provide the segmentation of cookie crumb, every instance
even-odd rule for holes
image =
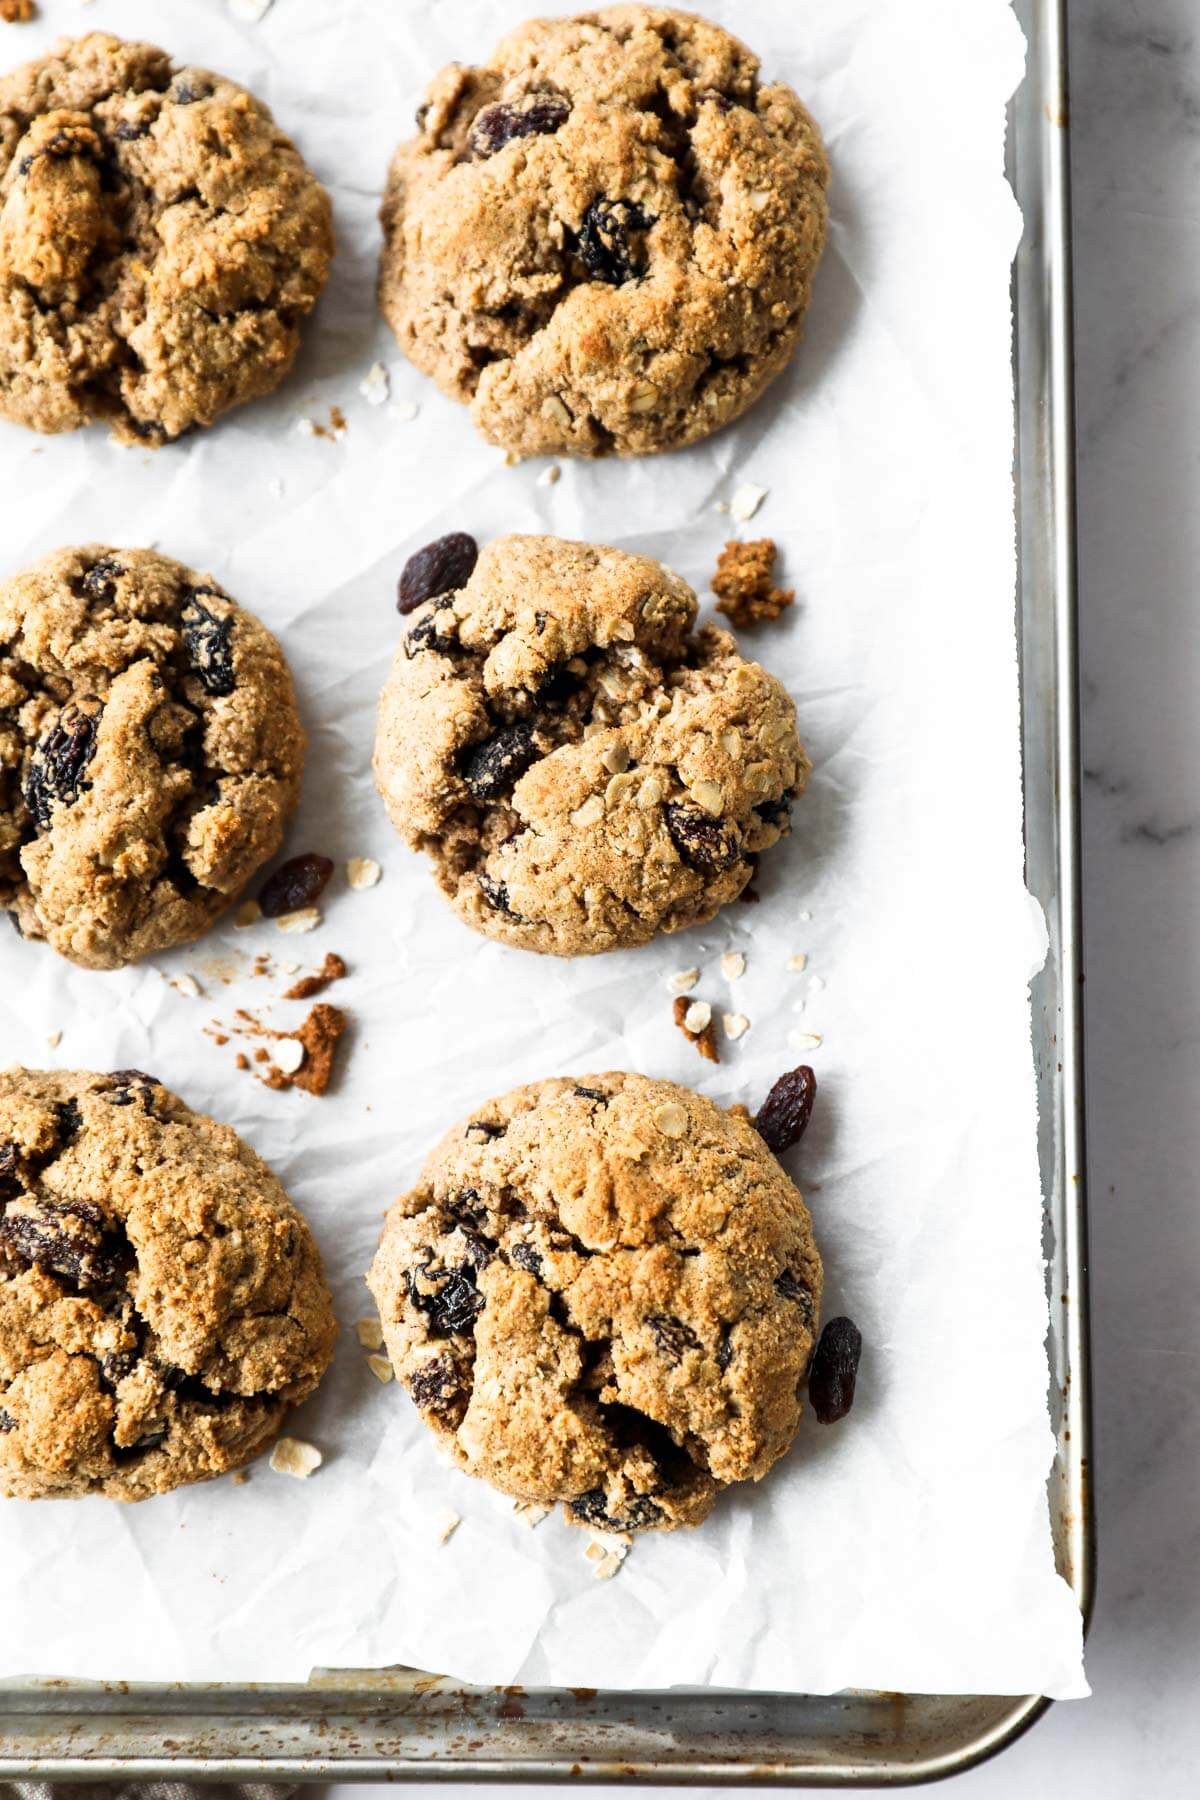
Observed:
[[[61,1043],[63,1034],[61,1030],[55,1030],[48,1034],[46,1040],[47,1046],[52,1049],[57,1048]]]
[[[269,1466],[274,1472],[305,1480],[320,1467],[323,1461],[322,1453],[313,1445],[302,1440],[285,1436],[277,1440],[270,1455]]]
[[[746,965],[746,956],[740,952],[727,952],[721,956],[720,964],[722,973],[728,981],[738,980],[745,973]]]
[[[305,1060],[294,1078],[295,1085],[316,1096],[325,1093],[332,1077],[336,1048],[347,1027],[347,1017],[341,1010],[326,1003],[319,1003],[314,1006],[296,1035],[304,1047]]]
[[[754,516],[767,496],[768,490],[751,483],[747,483],[740,486],[735,492],[730,502],[729,509],[731,516],[740,523],[744,523]]]
[[[593,1572],[594,1578],[600,1580],[611,1579],[618,1571],[629,1553],[631,1546],[628,1540],[606,1535],[602,1537],[593,1537],[584,1554],[594,1564]]]
[[[312,418],[305,416],[297,420],[295,428],[298,435],[314,438],[322,433],[322,428]]]
[[[235,1060],[235,1066],[242,1071],[248,1071],[251,1067],[251,1062],[244,1052],[239,1051],[236,1055]]]
[[[723,1013],[723,1027],[726,1037],[735,1041],[743,1036],[749,1028],[750,1022],[746,1015],[734,1013]]]
[[[320,970],[297,981],[282,994],[284,1000],[298,1000],[312,998],[324,991],[334,982],[346,977],[347,969],[344,960],[334,952],[328,952]],[[292,972],[296,965],[285,965],[285,972]]]
[[[797,953],[788,958],[787,965],[788,970],[792,972],[801,972],[806,968],[807,960],[807,953]]]
[[[249,1476],[246,1470],[242,1469],[236,1471],[232,1476],[232,1485],[243,1486],[247,1484],[249,1480]]]
[[[737,626],[775,620],[794,603],[795,591],[782,589],[773,585],[772,576],[777,550],[774,540],[730,540],[721,551],[711,585],[718,598],[716,610]]]
[[[443,1518],[436,1533],[436,1542],[443,1547],[453,1535],[461,1523],[461,1516],[454,1513],[447,1513]]]
[[[382,869],[378,862],[370,858],[351,858],[346,865],[346,870],[348,885],[355,890],[363,890],[371,888],[378,884],[382,875]]]
[[[236,928],[242,929],[252,926],[260,921],[262,917],[262,909],[256,899],[248,899],[240,904],[234,914],[233,923]]]
[[[394,1377],[394,1371],[391,1361],[386,1355],[378,1354],[367,1355],[366,1362],[372,1373],[380,1383],[386,1384],[392,1381]]]
[[[289,933],[305,933],[314,929],[321,923],[322,914],[316,906],[310,906],[286,913],[276,918],[275,922],[279,930]]]
[[[359,1344],[365,1349],[372,1351],[380,1351],[384,1342],[384,1334],[381,1320],[377,1317],[367,1317],[356,1320],[355,1329]]]
[[[702,1001],[689,1003],[684,995],[678,995],[673,1002],[673,1018],[675,1023],[691,1043],[695,1045],[701,1057],[714,1063],[720,1061],[710,1004]]]
[[[375,361],[359,385],[359,391],[370,405],[377,406],[384,404],[389,397],[390,381],[386,366],[380,361]]]
[[[561,477],[561,469],[559,465],[552,463],[545,468],[537,478],[537,485],[548,487],[555,485]]]
[[[535,1528],[549,1516],[551,1509],[538,1503],[525,1501],[513,1501],[513,1511],[516,1516],[531,1529]]]
[[[36,16],[35,0],[0,0],[0,20],[9,23],[30,23]]]
[[[670,992],[679,995],[685,994],[695,987],[699,978],[699,968],[690,968],[673,974],[668,978],[667,985]]]

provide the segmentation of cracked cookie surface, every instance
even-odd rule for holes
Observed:
[[[740,656],[732,636],[711,626],[695,631],[697,600],[686,582],[652,558],[546,537],[509,536],[486,546],[462,589],[431,599],[409,616],[380,705],[375,758],[376,777],[391,820],[410,847],[428,853],[439,885],[461,917],[479,932],[524,948],[563,956],[634,946],[710,918],[749,883],[757,856],[788,831],[790,803],[809,775],[790,698],[775,677]]]
[[[257,1456],[276,1436],[288,1411],[314,1390],[331,1358],[336,1328],[319,1254],[307,1224],[268,1167],[227,1127],[197,1113],[143,1072],[40,1072],[14,1068],[0,1073],[0,1493],[25,1499],[99,1494],[128,1502],[221,1474]]]
[[[519,1500],[565,1504],[570,1521],[609,1530],[666,1529],[703,1520],[724,1485],[762,1477],[788,1448],[800,1423],[800,1393],[817,1332],[823,1272],[802,1198],[747,1119],[685,1088],[632,1074],[613,1073],[532,1083],[484,1105],[449,1131],[429,1157],[416,1186],[392,1205],[369,1277],[396,1375],[459,1466]]]
[[[435,78],[417,115],[419,136],[399,146],[391,168],[382,213],[385,240],[379,287],[381,308],[409,359],[470,410],[483,436],[520,454],[641,455],[694,443],[742,413],[784,368],[797,345],[825,235],[828,168],[817,127],[788,85],[760,83],[758,58],[726,31],[694,15],[647,6],[620,6],[572,18],[532,20],[512,31],[480,66],[449,65]]]
[[[287,664],[276,639],[211,580],[156,552],[90,546],[58,551],[0,585],[0,901],[25,937],[45,939],[59,952],[85,967],[114,968],[195,937],[207,928],[278,846],[299,790],[305,744]]]
[[[174,67],[164,51],[94,32],[0,78],[0,414],[42,432],[60,432],[102,419],[123,442],[162,443],[274,388],[293,363],[302,321],[324,287],[334,247],[329,199],[265,107],[236,84],[202,69]]]

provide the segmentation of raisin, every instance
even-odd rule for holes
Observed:
[[[765,824],[785,830],[790,823],[792,795],[786,794],[779,799],[761,802],[754,809],[756,814]]]
[[[601,1104],[606,1104],[608,1097],[600,1090],[584,1086],[575,1085],[574,1092],[576,1096],[588,1099]]]
[[[680,1363],[686,1350],[700,1347],[700,1341],[692,1329],[683,1321],[671,1315],[655,1314],[647,1316],[646,1321],[662,1353],[668,1362],[676,1366]]]
[[[93,602],[109,602],[115,597],[115,582],[124,571],[122,566],[114,558],[104,558],[91,565],[82,578],[82,587],[87,598]]]
[[[644,1496],[635,1496],[619,1515],[608,1514],[604,1490],[596,1487],[569,1501],[570,1510],[577,1518],[599,1530],[618,1531],[635,1531],[652,1527],[662,1516],[661,1510],[654,1501]]]
[[[716,106],[719,112],[726,115],[732,108],[734,103],[724,94],[717,90],[706,90],[700,96],[701,102],[707,102]]]
[[[413,656],[426,649],[441,653],[449,652],[454,648],[455,640],[453,634],[442,636],[438,629],[438,613],[452,606],[452,598],[444,597],[436,600],[432,611],[407,633],[404,641],[406,658],[411,660]]]
[[[519,1241],[510,1251],[510,1261],[535,1277],[540,1277],[543,1267],[542,1257],[532,1246]]]
[[[145,123],[136,123],[131,121],[121,120],[116,125],[113,132],[113,137],[118,141],[126,142],[139,140],[149,135],[149,125]]]
[[[486,903],[512,920],[518,922],[523,922],[522,916],[513,909],[509,901],[507,886],[484,873],[477,875],[477,882],[481,893]]]
[[[0,1143],[0,1199],[16,1191],[17,1153],[15,1144],[10,1143]]]
[[[0,1407],[0,1434],[8,1433],[16,1429],[17,1422],[15,1418],[4,1409]]]
[[[124,1107],[132,1104],[139,1098],[144,1112],[147,1116],[154,1116],[152,1088],[159,1085],[155,1077],[136,1069],[126,1069],[112,1072],[108,1075],[113,1087],[106,1097],[109,1104]]]
[[[857,1375],[862,1348],[862,1335],[848,1317],[838,1317],[828,1322],[822,1330],[809,1373],[809,1397],[817,1419],[823,1424],[831,1424],[841,1419],[850,1411],[854,1401]]]
[[[774,1154],[781,1155],[799,1141],[808,1125],[817,1092],[816,1077],[811,1067],[803,1065],[782,1075],[772,1087],[753,1122],[761,1137]]]
[[[471,751],[464,769],[464,779],[472,795],[481,802],[492,801],[508,791],[537,758],[538,752],[530,725],[518,723],[504,728]]]
[[[475,1133],[485,1140],[492,1140],[505,1136],[507,1127],[501,1123],[479,1120],[468,1121],[463,1135],[469,1138],[471,1133]]]
[[[484,107],[476,116],[469,133],[470,148],[475,156],[482,158],[490,157],[514,139],[537,134],[551,134],[557,131],[569,116],[570,106],[565,98],[556,93],[534,93],[527,106],[501,102]]]
[[[201,594],[223,599],[211,587],[191,590],[181,612],[184,642],[191,667],[206,693],[215,697],[226,697],[234,691],[235,681],[231,644],[233,616],[220,617],[205,606],[199,598]]]
[[[476,1227],[482,1223],[486,1216],[486,1210],[482,1204],[477,1190],[473,1188],[462,1189],[452,1201],[445,1203],[444,1210],[455,1223]]]
[[[93,696],[88,696],[79,704],[66,707],[58,720],[39,740],[33,751],[24,787],[24,797],[29,811],[39,828],[49,828],[55,804],[73,805],[90,784],[83,781],[83,776],[94,755],[101,705]]]
[[[786,1267],[775,1279],[774,1285],[777,1292],[800,1307],[805,1319],[805,1323],[811,1325],[813,1317],[813,1301],[811,1291]]]
[[[74,1098],[56,1104],[55,1109],[57,1133],[60,1144],[65,1145],[71,1143],[77,1134],[81,1121],[81,1115],[78,1103]]]
[[[398,586],[397,611],[407,615],[425,601],[456,591],[466,583],[473,571],[479,554],[476,540],[467,532],[453,532],[431,542],[413,554],[404,565]]]
[[[178,105],[187,106],[211,96],[214,90],[211,84],[193,73],[178,75],[168,91],[167,98]]]
[[[700,808],[680,802],[667,802],[663,809],[668,832],[682,860],[697,871],[708,874],[719,874],[738,861],[741,853],[740,841],[734,828],[714,819]]]
[[[41,1200],[34,1211],[17,1213],[10,1209],[0,1219],[0,1245],[15,1257],[48,1272],[67,1277],[83,1289],[110,1286],[120,1272],[125,1246],[124,1234],[111,1223],[99,1207],[87,1200],[59,1201]]]
[[[333,872],[333,860],[316,853],[306,853],[291,858],[274,871],[260,891],[259,904],[264,916],[273,919],[312,905],[323,891]]]
[[[410,1300],[428,1318],[431,1330],[440,1335],[461,1334],[469,1328],[485,1303],[476,1286],[476,1270],[467,1262],[441,1275],[430,1274],[427,1267],[409,1270],[405,1279]],[[422,1282],[432,1284],[428,1289],[422,1286]]]
[[[641,269],[634,260],[630,236],[647,230],[655,221],[636,203],[621,199],[611,202],[601,197],[592,201],[585,212],[579,239],[579,252],[585,268],[592,278],[614,285],[620,285],[640,275]]]
[[[410,1379],[408,1385],[411,1397],[417,1406],[440,1414],[452,1410],[461,1397],[461,1385],[458,1372],[451,1356],[439,1356],[423,1363]]]
[[[719,1370],[723,1373],[728,1369],[734,1358],[734,1347],[732,1339],[732,1330],[728,1327],[724,1327],[722,1337],[716,1355],[716,1360]]]

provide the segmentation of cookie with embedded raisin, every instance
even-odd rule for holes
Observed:
[[[762,1478],[789,1447],[801,1418],[800,1392],[816,1336],[823,1271],[804,1201],[747,1118],[683,1087],[627,1073],[536,1082],[487,1103],[448,1132],[430,1156],[415,1186],[391,1207],[368,1279],[397,1377],[458,1466],[521,1501],[565,1504],[568,1520],[610,1530],[666,1529],[701,1522],[727,1484]]]
[[[515,30],[478,67],[452,63],[435,78],[417,115],[418,137],[401,144],[392,163],[381,216],[385,240],[379,283],[380,305],[406,356],[469,410],[481,435],[520,454],[642,455],[694,443],[739,416],[786,366],[797,345],[826,231],[828,166],[817,127],[790,86],[760,81],[758,58],[728,32],[692,14],[633,4],[568,18],[531,20]]]
[[[202,69],[176,68],[161,49],[97,32],[60,43],[50,54],[0,77],[0,414],[41,432],[63,432],[99,419],[122,441],[160,444],[274,388],[293,364],[302,324],[325,284],[333,249],[330,200],[266,108],[237,84]]]
[[[748,885],[757,858],[789,829],[789,807],[810,773],[790,698],[772,674],[740,656],[732,636],[711,626],[696,631],[697,597],[679,576],[647,556],[545,537],[508,536],[485,547],[463,587],[428,600],[410,615],[380,702],[375,757],[376,778],[391,820],[407,843],[430,857],[438,884],[462,919],[482,933],[526,949],[567,956],[635,946],[710,918]]]
[[[255,1458],[275,1438],[288,1412],[314,1390],[330,1361],[337,1329],[318,1251],[308,1226],[270,1169],[231,1129],[195,1112],[144,1072],[41,1072],[15,1068],[0,1073],[0,1493],[24,1499],[101,1495],[130,1502],[222,1474]]]
[[[286,819],[298,796],[305,744],[287,662],[275,638],[212,580],[155,551],[88,546],[58,551],[0,585],[0,901],[23,936],[45,941],[82,967],[112,969],[194,938],[208,927],[280,844]]]

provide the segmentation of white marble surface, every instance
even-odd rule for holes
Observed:
[[[956,1784],[974,1799],[1123,1800],[1134,1793],[1172,1800],[1196,1794],[1200,1775],[1200,1519],[1195,1498],[1200,1465],[1200,1219],[1195,1172],[1200,1166],[1200,540],[1200,10],[1195,0],[1073,0],[1071,25],[1080,503],[1091,1186],[1101,1580],[1088,1661],[1094,1699],[1056,1707],[1021,1743]]]

